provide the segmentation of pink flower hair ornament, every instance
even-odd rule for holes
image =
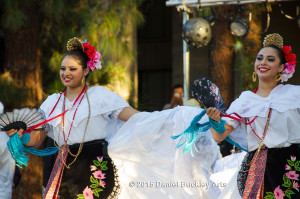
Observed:
[[[282,49],[282,51],[287,62],[284,65],[284,70],[282,71],[282,75],[281,82],[287,81],[288,79],[292,77],[295,71],[296,61],[296,56],[295,54],[290,52],[291,51],[291,47],[289,46],[283,46]]]
[[[96,69],[101,69],[102,67],[100,59],[101,55],[101,54],[94,49],[96,48],[89,44],[86,39],[82,44],[84,53],[87,55],[90,60],[87,62],[87,66],[93,71],[96,67]]]

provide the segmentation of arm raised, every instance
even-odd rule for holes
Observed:
[[[224,140],[234,129],[232,126],[225,124],[225,132],[223,134],[221,133],[216,132],[212,127],[210,129],[212,134],[215,141],[219,143],[220,142]],[[219,123],[220,123],[220,119],[221,119],[219,110],[211,107],[207,109],[206,113],[210,118]]]

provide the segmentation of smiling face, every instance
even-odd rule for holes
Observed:
[[[259,79],[259,80],[268,81],[275,81],[275,79],[276,75],[284,69],[284,65],[282,64],[280,64],[280,59],[276,50],[270,47],[266,47],[261,49],[256,58],[255,64],[254,65],[254,69]]]
[[[82,66],[80,65],[78,61],[71,56],[67,56],[62,60],[60,72],[60,77],[63,84],[67,87],[74,88],[78,87],[82,85],[82,78],[88,74],[89,70],[88,68],[87,68],[83,70]]]

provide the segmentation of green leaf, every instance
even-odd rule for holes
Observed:
[[[94,190],[93,191],[93,192],[95,196],[99,197],[99,193]]]
[[[104,166],[106,167],[102,167],[102,170],[108,170],[108,167]]]
[[[93,190],[94,195],[98,197],[99,197],[99,192],[102,191],[103,191],[103,189],[97,188]]]
[[[288,187],[286,188],[290,187],[291,183],[287,183],[289,182],[282,184],[283,187]]]
[[[291,180],[286,177],[286,175],[283,175],[283,179],[284,183],[286,183],[290,185],[291,185]]]
[[[102,191],[104,190],[100,188],[96,188],[94,191],[98,192],[97,193],[101,191]]]
[[[90,176],[90,182],[93,183],[97,184],[98,181],[92,176]]]
[[[283,175],[284,184],[281,186],[288,187],[292,184],[291,183],[290,179],[288,179],[286,175]]]
[[[296,167],[296,171],[300,171],[300,167]]]
[[[289,190],[288,189],[285,193],[285,195],[289,198],[291,198],[291,194],[295,194],[293,191]]]
[[[285,176],[287,175],[283,175],[283,180],[285,184],[288,180],[289,179]]]
[[[91,184],[90,187],[92,188],[96,188],[97,186],[97,184]]]
[[[274,199],[275,198],[273,193],[271,192],[266,192],[267,194],[268,195],[263,198],[267,199]]]
[[[287,161],[290,166],[294,166],[294,164],[291,160],[287,160]]]
[[[297,161],[295,164],[296,167],[299,167],[300,161]]]
[[[101,165],[101,167],[104,166],[102,167],[106,166],[108,161],[104,161]]]
[[[79,194],[77,195],[78,199],[84,199],[84,195],[83,194]]]
[[[100,166],[100,165],[99,161],[95,160],[93,160],[93,162],[96,166]]]

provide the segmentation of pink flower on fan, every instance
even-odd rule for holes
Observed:
[[[285,170],[290,170],[292,168],[290,166],[286,164],[285,166]]]
[[[95,171],[93,174],[95,178],[100,179],[101,179],[101,180],[106,178],[105,175],[106,174],[101,172],[103,171],[100,170],[99,171]]]
[[[294,171],[292,170],[285,174],[287,177],[287,178],[294,180],[300,180],[298,179],[299,175],[300,174],[298,174]]]
[[[275,188],[274,193],[275,199],[283,199],[285,195],[284,193],[280,188],[280,186],[279,186]]]
[[[93,194],[93,193],[92,189],[87,186],[84,190],[83,192],[84,196],[85,199],[94,199]]]
[[[95,171],[96,170],[96,166],[92,165],[90,167],[91,171]]]
[[[291,160],[294,161],[296,160],[296,157],[295,156],[291,156]]]

